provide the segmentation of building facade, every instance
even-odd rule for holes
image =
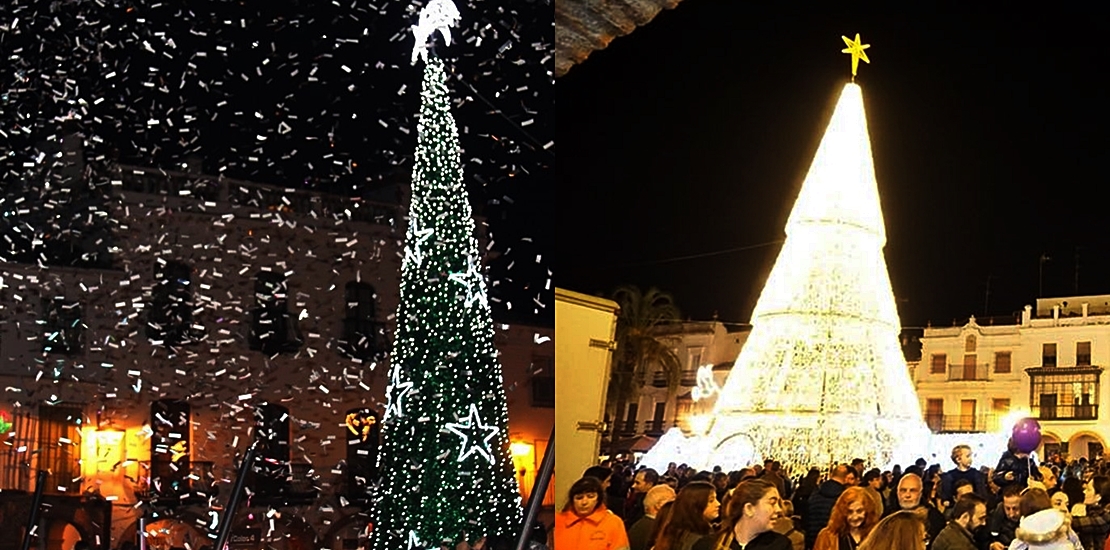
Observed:
[[[617,435],[621,438],[633,438],[643,435],[656,438],[674,426],[687,432],[704,430],[705,426],[698,424],[702,415],[711,412],[716,399],[713,389],[723,384],[747,337],[750,327],[743,325],[733,325],[715,321],[690,321],[657,327],[654,333],[658,339],[667,343],[682,363],[678,388],[668,388],[666,375],[657,364],[644,374],[639,395],[628,403],[617,425]]]
[[[934,432],[981,432],[999,430],[1005,418],[1028,415],[1038,420],[1042,428],[1041,457],[1061,452],[1073,458],[1101,456],[1106,448],[1106,434],[1110,432],[1110,411],[1100,410],[1099,404],[1108,398],[1101,384],[1104,366],[1110,363],[1110,295],[1037,299],[1035,308],[1027,305],[1020,317],[1000,324],[981,323],[973,317],[963,326],[925,329],[921,342],[921,362],[910,366],[926,421]]]
[[[256,478],[247,481],[254,495],[233,522],[251,537],[259,528],[250,524],[271,508],[278,511],[277,532],[256,536],[318,538],[320,547],[341,547],[365,529],[364,500],[377,446],[370,429],[385,409],[385,376],[398,299],[405,211],[402,204],[361,201],[189,173],[117,165],[85,168],[84,178],[99,182],[108,200],[87,215],[106,217],[111,232],[89,247],[104,253],[94,267],[61,266],[32,261],[0,264],[0,411],[12,426],[0,448],[0,490],[33,491],[37,471],[48,471],[47,492],[51,498],[92,499],[112,509],[107,549],[134,539],[143,508],[176,517],[150,529],[152,546],[202,548],[211,507],[225,504],[247,446],[262,434],[269,434],[259,450],[266,462],[283,464],[269,486]],[[511,441],[522,491],[528,496],[554,424],[553,328],[494,324],[509,402]],[[70,517],[45,517],[41,531],[47,548],[71,547],[78,538],[91,542],[102,535]],[[48,257],[53,244],[35,241]]]

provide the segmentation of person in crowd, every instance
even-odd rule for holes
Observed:
[[[1078,534],[1084,548],[1102,549],[1105,545],[1110,527],[1110,506],[1105,505],[1110,502],[1110,478],[1103,475],[1095,475],[1084,487],[1084,501],[1079,505],[1073,505],[1072,510],[1071,527]]]
[[[1070,527],[1068,515],[1052,507],[1050,497],[1042,488],[1029,488],[1022,492],[1020,506],[1021,518],[1015,532],[1015,538],[1009,547],[1010,550],[1030,550],[1034,549],[1055,550],[1075,550],[1083,548],[1078,536]]]
[[[954,496],[956,500],[966,494],[973,494],[972,484],[964,478],[956,482],[954,490]],[[946,518],[951,521],[954,512],[952,507],[946,507],[943,512]],[[983,500],[986,504],[986,499]]]
[[[813,550],[854,550],[880,520],[882,513],[880,502],[870,494],[871,489],[857,486],[846,488],[835,503],[826,527],[820,531],[816,538]]]
[[[987,510],[986,500],[981,496],[973,492],[969,492],[956,499],[952,506],[952,518],[947,525],[940,533],[931,546],[932,550],[977,550],[974,534],[986,524]]]
[[[650,550],[653,541],[650,537],[654,530],[657,515],[662,507],[675,499],[676,495],[674,489],[664,484],[658,484],[648,490],[643,500],[644,515],[629,528],[627,533],[631,550]]]
[[[647,492],[657,484],[660,480],[660,476],[654,469],[648,468],[644,468],[637,472],[634,477],[632,482],[631,491],[625,502],[624,509],[624,517],[625,525],[629,527],[643,516],[645,512],[643,501]]]
[[[924,518],[919,511],[900,510],[882,519],[861,543],[857,550],[924,550],[927,536],[925,528]]]
[[[1016,529],[1021,516],[1020,504],[1021,500],[1021,493],[1024,487],[1012,484],[1007,486],[1001,490],[1001,501],[992,513],[988,519],[987,527],[980,531],[979,546],[988,550],[1006,550],[1014,540]]]
[[[837,500],[847,487],[849,474],[852,470],[848,465],[840,464],[831,469],[830,479],[821,484],[817,491],[813,493],[809,499],[806,514],[803,520],[803,524],[806,535],[806,548],[812,548],[819,532],[827,526],[832,510]]]
[[[773,484],[779,492],[781,496],[786,495],[785,486],[785,481],[781,469],[781,463],[778,461],[768,461],[762,479]]]
[[[718,531],[704,537],[695,543],[691,550],[792,550],[793,546],[789,538],[772,530],[774,523],[782,514],[781,498],[774,486],[759,478],[742,482],[735,489],[727,515]]]
[[[560,549],[593,550],[629,550],[629,544],[623,522],[617,516],[607,509],[602,501],[604,490],[601,481],[593,477],[583,477],[575,482],[570,488],[566,504],[556,518],[554,534],[554,547]]]
[[[923,502],[923,484],[921,478],[913,473],[906,473],[902,477],[897,488],[898,510],[919,510],[924,519],[927,532],[927,541],[931,544],[946,525],[946,521],[942,513],[935,508]]]
[[[1052,507],[1057,509],[1069,515],[1070,515],[1070,500],[1066,492],[1058,487],[1055,490],[1050,492],[1049,495],[1051,501]]]
[[[811,468],[800,482],[796,490],[790,499],[794,503],[795,507],[796,515],[804,522],[807,512],[809,498],[817,491],[820,477],[820,471],[816,468]]]
[[[1066,478],[1060,485],[1061,489],[1067,496],[1069,505],[1072,509],[1085,501],[1085,484],[1080,476],[1072,476]]]
[[[851,468],[855,471],[857,479],[862,479],[864,474],[865,466],[865,461],[861,458],[854,458],[851,462]]]
[[[714,485],[706,482],[696,481],[688,484],[679,491],[674,501],[669,519],[654,542],[654,550],[690,550],[694,543],[712,531],[711,522],[717,519],[720,509],[720,505]]]
[[[1030,478],[1039,482],[1043,479],[1034,459],[1027,452],[1019,451],[1012,437],[1008,441],[1007,449],[1002,455],[994,471],[993,480],[996,485],[1003,488],[1009,485],[1017,485],[1023,488],[1028,487]]]
[[[962,444],[954,447],[950,457],[955,467],[943,474],[938,497],[947,507],[952,505],[956,499],[955,491],[956,483],[962,480],[968,481],[971,485],[972,491],[985,499],[988,495],[986,479],[983,473],[972,467],[973,455],[970,445]]]
[[[1058,475],[1050,466],[1042,464],[1039,468],[1041,474],[1042,482],[1046,491],[1050,493],[1058,486]]]
[[[804,550],[805,546],[805,539],[804,534],[798,527],[800,520],[795,514],[795,509],[791,500],[782,500],[781,504],[783,511],[782,516],[774,522],[772,529],[777,533],[784,535],[789,539],[793,545],[793,550]]]
[[[592,477],[598,479],[602,484],[603,489],[601,497],[602,501],[606,508],[612,510],[614,506],[618,509],[621,508],[619,500],[609,498],[610,488],[615,475],[613,470],[609,467],[604,465],[596,465],[590,467],[583,473],[583,477]]]
[[[884,483],[884,477],[878,468],[872,468],[863,474],[862,479],[862,486],[871,488],[871,489],[881,493]]]

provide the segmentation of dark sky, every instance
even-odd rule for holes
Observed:
[[[85,136],[87,159],[178,169],[189,154],[201,157],[205,172],[280,186],[356,196],[410,179],[423,64],[411,65],[412,32],[422,1],[304,0],[5,0],[0,9],[0,131],[0,172],[6,185],[24,179],[41,161],[36,145],[57,134],[63,120]],[[548,323],[553,293],[548,282],[554,237],[553,21],[550,0],[503,2],[455,0],[463,18],[447,48],[438,37],[437,54],[447,61],[470,201],[488,221],[492,236],[491,297],[496,317]]]
[[[872,63],[859,68],[888,240],[884,252],[904,327],[965,322],[968,315],[1009,315],[1038,298],[1039,257],[1050,256],[1043,268],[1043,296],[1075,295],[1078,251],[1078,293],[1110,293],[1110,228],[1105,215],[1108,117],[1106,74],[1110,50],[1103,41],[1110,25],[1083,18],[1055,20],[1040,11],[1022,21],[993,17],[904,15],[896,18],[846,13],[831,16],[777,16],[749,9],[744,3],[688,0],[628,36],[617,39],[558,80],[559,138],[565,148],[558,169],[560,227],[557,254],[559,287],[600,294],[624,283],[671,291],[685,316],[706,320],[716,311],[724,321],[746,322],[784,238],[784,225],[843,84],[850,78],[850,60],[840,36],[860,33]]]

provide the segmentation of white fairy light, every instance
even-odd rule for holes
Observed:
[[[451,0],[431,0],[420,12],[417,25],[411,26],[415,40],[411,61],[414,65],[418,57],[427,62],[427,44],[435,32],[439,32],[446,45],[450,46],[451,42],[450,27],[457,25],[461,18],[459,11]]]
[[[691,391],[691,396],[694,402],[700,401],[718,393],[720,389],[717,385],[714,378],[712,365],[703,365],[698,367],[697,376],[697,385]]]

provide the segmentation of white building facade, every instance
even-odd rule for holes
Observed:
[[[1101,384],[1104,366],[1110,363],[1110,295],[1037,299],[1036,308],[1027,305],[1021,317],[1007,324],[980,324],[973,316],[963,327],[925,328],[920,363],[910,367],[926,422],[934,432],[982,432],[999,430],[1004,418],[1027,415],[1039,420],[1042,431],[1042,445],[1037,454],[1045,458],[1059,452],[1073,458],[1092,458],[1104,452],[1110,427],[1110,411],[1100,410],[1099,404],[1107,401],[1106,388]]]
[[[667,343],[683,364],[678,387],[673,393],[668,391],[666,377],[659,365],[647,371],[638,397],[630,401],[618,420],[618,436],[628,438],[640,435],[658,437],[672,427],[678,427],[686,433],[697,429],[697,418],[711,411],[717,395],[700,396],[710,387],[704,379],[699,383],[698,371],[701,366],[711,369],[714,387],[721,387],[751,330],[748,325],[730,325],[717,320],[707,321],[689,321],[656,328],[655,335]]]

